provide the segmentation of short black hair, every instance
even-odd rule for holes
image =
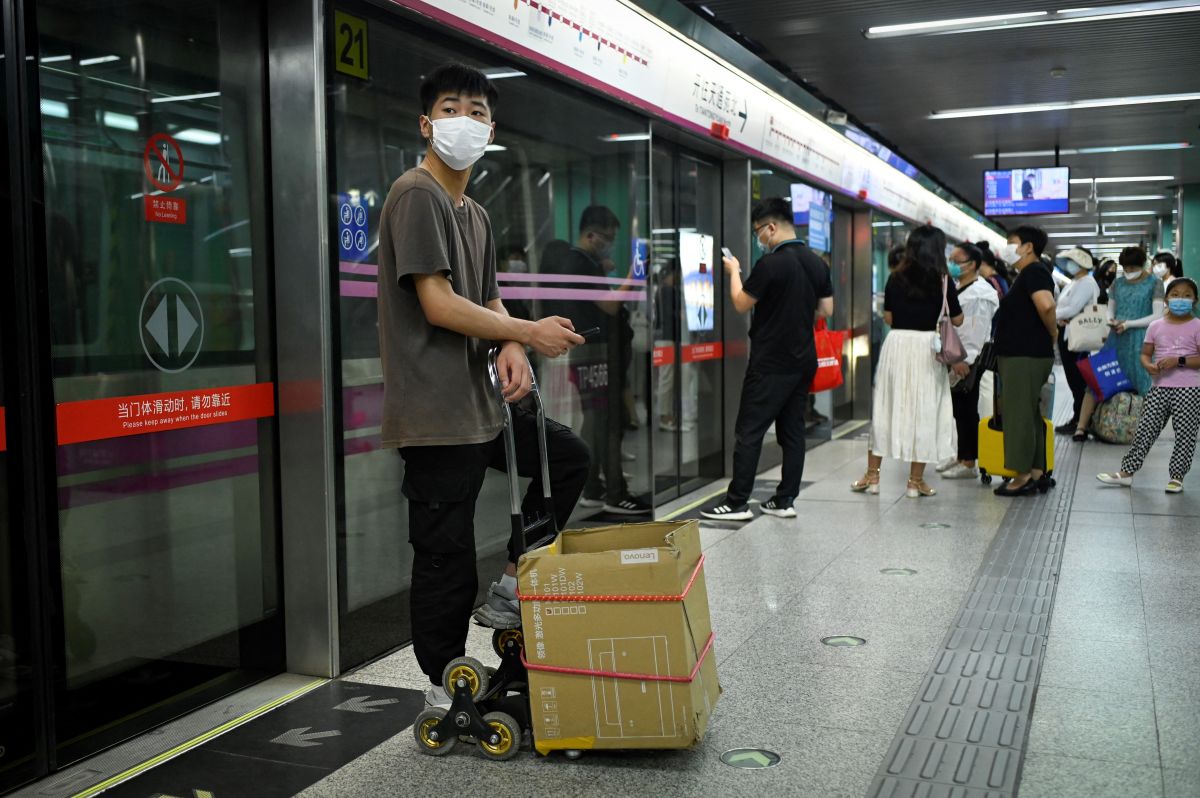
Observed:
[[[460,93],[465,95],[485,97],[490,112],[494,117],[497,107],[499,94],[493,83],[482,71],[464,64],[451,62],[439,66],[423,79],[420,88],[420,100],[423,114],[430,116],[439,97],[449,93]]]
[[[1119,263],[1123,266],[1130,266],[1143,267],[1147,259],[1146,253],[1141,247],[1135,246],[1124,247],[1119,256]]]
[[[768,223],[773,222],[794,226],[791,200],[781,197],[773,197],[764,199],[755,204],[751,211],[751,222],[753,226],[758,226],[762,222]]]
[[[608,207],[600,205],[594,205],[585,208],[580,217],[579,230],[580,235],[590,232],[606,232],[620,228],[619,218]]]
[[[1028,225],[1023,225],[1016,228],[1010,232],[1009,237],[1017,237],[1023,244],[1027,243],[1032,244],[1036,257],[1041,258],[1048,241],[1048,236],[1046,232],[1039,228]]]

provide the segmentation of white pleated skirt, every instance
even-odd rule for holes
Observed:
[[[882,345],[874,386],[871,443],[873,454],[908,462],[940,462],[957,454],[953,445],[954,426],[953,411],[947,368],[936,361],[932,345],[938,333],[906,330],[890,330]]]

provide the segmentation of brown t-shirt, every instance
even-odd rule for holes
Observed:
[[[383,205],[380,225],[379,329],[384,388],[382,442],[385,447],[470,444],[493,440],[503,429],[502,415],[487,372],[487,353],[493,344],[429,324],[422,309],[412,275],[445,274],[457,294],[480,306],[500,297],[496,277],[496,257],[489,216],[483,208],[468,197],[460,208],[454,208],[450,197],[429,172],[415,167],[394,182]]]

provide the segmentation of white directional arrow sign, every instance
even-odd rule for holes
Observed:
[[[364,714],[382,711],[376,708],[377,707],[398,703],[398,699],[390,698],[386,699],[370,700],[370,696],[359,696],[350,699],[334,707],[335,710],[339,710]]]
[[[317,739],[340,736],[342,732],[336,731],[309,732],[310,727],[294,728],[270,741],[273,743],[303,748],[321,745],[321,743],[311,741]]]
[[[177,325],[177,349],[176,354],[181,354],[187,347],[199,326],[192,314],[188,311],[182,298],[176,295]]]
[[[165,296],[159,302],[156,308],[144,326],[164,353],[170,354],[168,331],[168,304]]]

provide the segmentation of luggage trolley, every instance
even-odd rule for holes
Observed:
[[[493,648],[502,660],[498,668],[489,667],[470,657],[457,658],[448,663],[442,674],[442,686],[453,697],[449,709],[429,708],[417,716],[413,728],[418,747],[426,754],[440,756],[449,753],[461,741],[476,742],[486,758],[505,761],[516,755],[521,745],[523,732],[530,727],[527,671],[522,663],[523,633],[518,626],[510,629],[496,629],[493,634]],[[497,364],[498,347],[489,351],[488,370],[491,385],[502,408],[504,423],[503,435],[509,486],[511,533],[516,541],[518,556],[527,550],[526,540],[541,533],[534,549],[548,542],[558,533],[551,493],[544,407],[535,377],[530,391],[536,410],[537,433],[543,493],[542,515],[527,524],[522,510],[512,409],[503,396]]]

